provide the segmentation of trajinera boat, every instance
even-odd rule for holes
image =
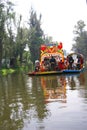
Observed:
[[[38,75],[36,76],[42,75],[46,75],[61,74],[74,73],[78,73],[82,72],[84,67],[83,68],[84,61],[83,63],[84,58],[83,60],[83,55],[78,53],[71,53],[66,56],[64,56],[63,46],[61,42],[58,44],[52,44],[54,43],[49,44],[45,44],[41,45],[40,50],[40,60],[36,60],[35,63],[35,70],[32,72],[30,72],[27,74],[33,76]]]

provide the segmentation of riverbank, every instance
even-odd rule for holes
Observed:
[[[4,68],[0,69],[0,75],[5,76],[6,75],[15,73],[20,72],[24,72],[28,71],[28,68],[26,67],[20,67],[16,68]]]
[[[11,68],[9,69],[1,69],[0,71],[0,75],[5,75],[13,73],[17,70]]]

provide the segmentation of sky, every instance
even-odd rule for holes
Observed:
[[[63,44],[63,48],[67,50],[69,52],[71,49],[73,42],[74,35],[73,33],[74,27],[77,23],[77,21],[82,20],[84,21],[86,25],[87,25],[87,7],[86,0],[12,0],[12,1],[16,6],[15,5],[15,10],[19,16],[20,13],[23,17],[24,24],[26,25],[26,24],[28,20],[30,15],[30,10],[32,6],[34,10],[35,10],[38,16],[41,14],[42,16],[42,24],[41,26],[46,36],[51,36],[53,39],[53,41],[57,41],[60,42],[60,40]],[[87,26],[86,27],[87,30]]]

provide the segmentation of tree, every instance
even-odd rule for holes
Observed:
[[[12,29],[13,22],[15,17],[15,13],[13,11],[13,6],[12,2],[8,1],[9,0],[3,1],[5,0],[0,0],[0,68],[2,65],[2,58],[10,57],[12,55],[11,51],[12,53],[14,49],[13,48],[14,41],[14,37]]]
[[[24,49],[26,45],[27,43],[28,45],[28,36],[29,30],[26,28],[21,26],[22,18],[22,17],[21,15],[17,24],[17,29],[16,42],[16,49],[15,51],[16,55],[15,56],[18,60],[19,58],[20,64],[21,64],[23,60],[23,57]]]
[[[28,39],[30,43],[30,47],[31,57],[31,61],[34,63],[35,60],[38,59],[39,59],[40,53],[40,46],[43,42],[43,37],[42,39],[43,33],[43,32],[41,28],[41,15],[40,15],[38,20],[37,15],[35,11],[31,8],[30,16],[29,23],[30,27],[29,30],[29,35]]]
[[[52,39],[53,40],[51,36],[48,36],[44,35],[44,43],[49,44],[47,43],[52,43]]]
[[[87,54],[86,56],[87,50],[87,31],[84,30],[86,29],[84,29],[86,25],[85,25],[84,21],[81,20],[77,22],[77,25],[75,25],[74,30],[75,37],[74,38],[75,43],[73,45],[72,50],[74,50],[74,51],[82,54],[86,57],[84,58],[87,58]]]
[[[2,54],[3,48],[2,50],[3,46],[3,41],[5,28],[5,21],[4,8],[4,4],[2,0],[0,2],[0,69],[1,67],[2,63],[1,65],[2,61],[1,63],[2,59]]]
[[[9,50],[9,52],[10,52],[8,56],[10,58],[14,56],[15,44],[14,40],[15,38],[14,31],[13,30],[13,26],[15,23],[15,11],[14,13],[13,8],[14,4],[12,2],[8,1],[7,0],[6,10],[6,14],[5,12],[6,16],[5,15],[6,18],[5,23],[5,27],[7,35],[7,38],[4,43],[5,44],[5,48],[4,48],[5,50],[8,46]],[[7,41],[8,38],[8,43]]]

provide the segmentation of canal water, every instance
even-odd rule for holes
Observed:
[[[0,77],[0,130],[86,130],[87,128],[87,72],[83,72],[79,74],[67,75],[44,76],[40,76],[30,77],[24,74],[14,74]]]

